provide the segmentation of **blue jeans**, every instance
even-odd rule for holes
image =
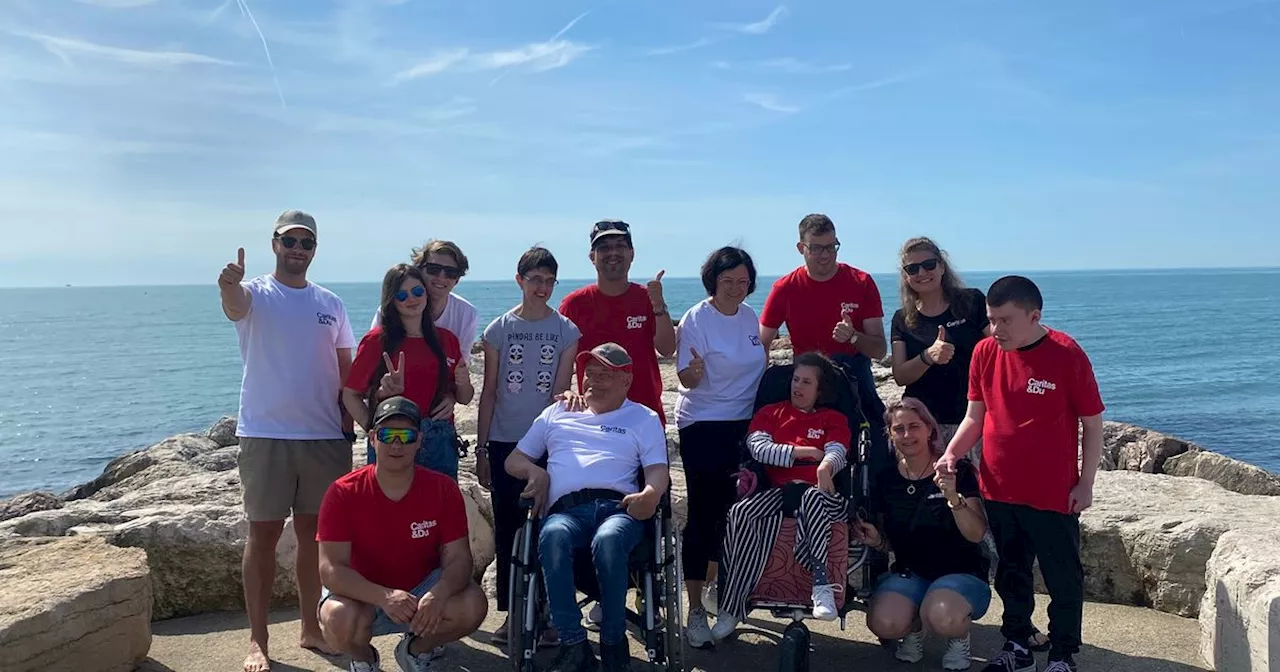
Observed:
[[[913,573],[906,576],[896,573],[888,573],[881,576],[876,585],[873,596],[885,592],[896,593],[907,597],[913,601],[918,611],[929,592],[939,589],[948,589],[960,594],[971,605],[970,618],[975,621],[983,617],[989,608],[991,600],[991,590],[987,582],[971,574],[950,574],[942,576],[931,582]]]
[[[376,637],[396,633],[405,633],[410,632],[410,623],[400,624],[396,623],[380,608],[375,608],[375,614],[372,626],[372,636]],[[438,568],[428,574],[422,582],[408,592],[416,598],[420,599],[439,581],[442,571]],[[322,595],[317,607],[317,615],[324,602],[332,595],[327,587],[322,587]]]
[[[422,434],[420,447],[415,456],[415,463],[424,467],[446,475],[457,482],[459,463],[455,442],[456,429],[452,422],[440,420],[423,419],[420,428]],[[370,438],[366,446],[367,464],[376,464],[376,453]]]
[[[552,619],[564,646],[586,641],[587,633],[581,624],[582,614],[577,602],[573,563],[575,550],[590,548],[600,593],[601,621],[600,642],[607,644],[620,644],[625,636],[625,601],[628,588],[628,562],[631,552],[643,538],[644,523],[629,516],[617,501],[599,500],[551,515],[544,521],[539,535],[538,548]]]

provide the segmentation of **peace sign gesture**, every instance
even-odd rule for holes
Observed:
[[[384,352],[383,360],[388,372],[382,376],[377,394],[378,401],[391,397],[404,394],[404,354],[402,350],[398,355],[397,363],[393,365],[390,356]]]

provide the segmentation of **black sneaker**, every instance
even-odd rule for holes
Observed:
[[[1062,659],[1050,659],[1046,668],[1044,672],[1077,672],[1077,665],[1070,655]]]
[[[630,658],[628,642],[624,641],[618,644],[609,644],[601,643],[600,648],[602,672],[629,672]]]
[[[1037,672],[1037,663],[1031,653],[1025,648],[1011,641],[1006,641],[1001,653],[997,656],[991,659],[987,666],[983,668],[983,672]]]
[[[595,656],[588,641],[584,641],[570,645],[562,645],[557,657],[548,668],[548,672],[597,672],[600,663]]]

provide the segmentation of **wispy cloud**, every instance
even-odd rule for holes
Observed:
[[[766,110],[776,112],[790,114],[800,112],[801,108],[797,106],[780,102],[775,95],[764,93],[748,93],[743,98],[744,102],[755,105]]]
[[[781,18],[787,15],[789,11],[785,5],[780,5],[773,10],[767,17],[759,21],[748,23],[722,23],[717,26],[723,29],[734,31],[749,35],[761,35],[769,32],[777,23]]]
[[[235,62],[195,53],[176,51],[148,51],[107,46],[76,39],[39,34],[28,34],[24,36],[39,42],[49,51],[70,65],[73,55],[102,59],[136,66],[153,67],[171,67],[187,65],[237,65]]]
[[[159,0],[76,0],[82,4],[91,5],[108,8],[135,8],[157,3]]]
[[[253,15],[248,5],[247,0],[237,0],[240,9],[245,18],[249,20],[260,39],[270,71],[271,75],[277,91],[282,109],[287,107],[282,88],[280,84],[266,38]]]
[[[646,56],[663,56],[699,49],[710,45],[715,42],[706,36],[690,43],[663,47],[653,48],[642,53]]]
[[[719,60],[711,63],[712,67],[725,70],[740,70],[800,75],[815,74],[827,74],[847,71],[852,69],[853,65],[848,63],[830,64],[823,64],[800,60],[792,57],[780,58],[735,64],[727,61]]]
[[[470,51],[466,49],[457,49],[449,51],[439,52],[419,63],[396,74],[393,78],[393,83],[400,83],[423,77],[427,77],[442,73],[467,59]]]
[[[437,75],[453,70],[473,72],[525,67],[534,72],[541,72],[563,67],[593,48],[592,47],[566,40],[553,40],[546,42],[533,43],[509,50],[482,52],[473,52],[465,48],[439,52],[416,64],[395,74],[392,78],[392,84],[399,84],[425,77]]]

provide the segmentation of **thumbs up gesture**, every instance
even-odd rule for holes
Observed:
[[[832,336],[833,340],[839,343],[847,343],[856,338],[857,333],[854,325],[852,316],[848,313],[844,313],[840,322],[837,323],[833,329]]]
[[[686,380],[692,384],[686,386],[692,388],[696,387],[700,384],[705,372],[705,366],[704,361],[696,350],[697,349],[690,347],[692,358],[689,364],[686,368],[687,375]]]
[[[927,350],[929,358],[933,363],[940,365],[948,364],[954,356],[955,348],[953,344],[947,342],[947,334],[944,326],[939,326],[937,338],[933,344]]]
[[[231,288],[239,285],[245,276],[245,252],[244,248],[239,248],[236,262],[227,264],[219,276],[218,283],[221,288]]]
[[[381,379],[377,395],[378,401],[404,394],[404,355],[403,351],[398,354],[398,362],[394,366],[387,352],[383,354],[383,360],[387,370]]]
[[[653,280],[647,283],[647,287],[648,296],[651,302],[654,312],[662,312],[666,306],[663,294],[662,278],[665,273],[665,269],[658,271]]]

